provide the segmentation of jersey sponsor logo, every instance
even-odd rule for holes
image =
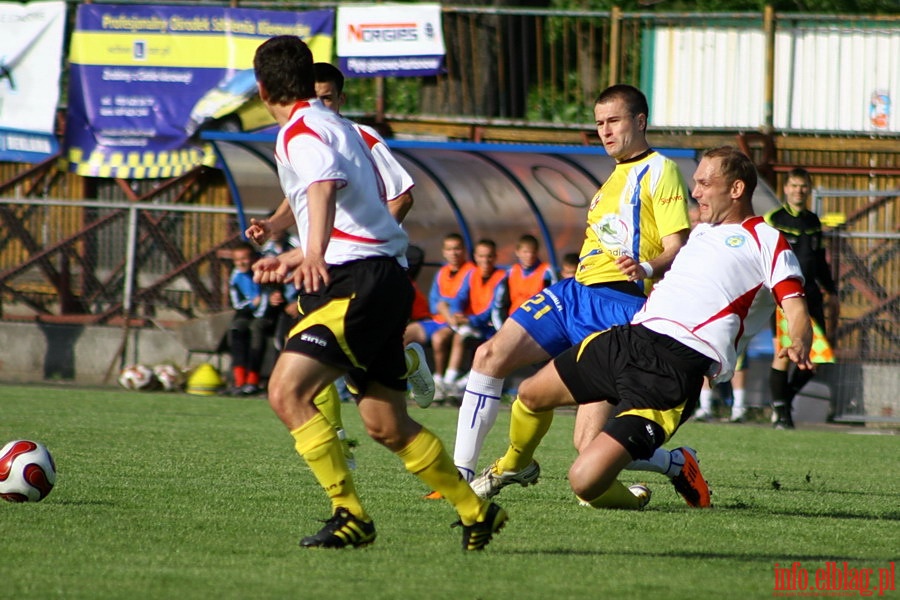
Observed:
[[[671,197],[661,199],[657,202],[662,205],[668,204],[674,202],[684,202],[684,196],[680,194],[676,195]]]
[[[746,237],[742,235],[733,235],[726,238],[725,243],[727,247],[734,248],[738,248],[742,246],[746,243]]]

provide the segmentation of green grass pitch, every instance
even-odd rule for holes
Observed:
[[[666,447],[686,444],[695,447],[714,493],[712,510],[689,509],[660,474],[625,473],[625,483],[646,482],[655,495],[643,512],[601,511],[579,507],[568,487],[565,475],[574,455],[571,445],[573,412],[559,412],[537,456],[544,470],[538,486],[507,488],[498,498],[510,515],[510,523],[483,553],[462,553],[455,514],[448,503],[421,499],[427,489],[392,454],[366,437],[354,406],[343,405],[348,433],[359,440],[357,486],[379,530],[376,544],[362,550],[301,550],[296,541],[318,529],[329,513],[328,502],[265,401],[103,389],[4,385],[0,391],[0,442],[23,438],[45,442],[57,462],[59,475],[55,489],[43,502],[31,504],[0,503],[0,579],[4,598],[363,598],[368,599],[635,598],[673,599],[773,597],[776,569],[798,563],[815,585],[815,573],[831,562],[875,570],[870,586],[900,553],[900,438],[895,435],[861,435],[865,429],[775,431],[765,426],[688,423]],[[456,409],[437,407],[424,410],[411,406],[410,412],[451,446],[454,438]],[[503,409],[482,459],[485,465],[504,451],[510,411]]]

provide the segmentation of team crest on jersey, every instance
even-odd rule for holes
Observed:
[[[737,248],[742,246],[746,241],[745,236],[741,235],[733,235],[726,238],[725,242],[728,247],[733,248]]]
[[[629,247],[630,233],[628,225],[616,213],[612,213],[603,216],[598,222],[593,224],[592,227],[599,240],[613,255],[617,256],[626,252]]]
[[[598,189],[598,191],[593,197],[590,204],[589,208],[589,212],[594,210],[594,209],[600,201],[602,197],[602,193]]]

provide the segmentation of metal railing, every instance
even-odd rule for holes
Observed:
[[[900,228],[898,214],[900,210],[900,191],[815,190],[813,194],[813,209],[826,221],[835,225],[826,235],[832,270],[838,286],[840,302],[840,316],[836,333],[838,362],[825,369],[826,379],[830,384],[836,420],[900,422],[900,402],[896,393],[900,378]]]

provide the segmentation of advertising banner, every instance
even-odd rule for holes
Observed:
[[[445,54],[441,18],[440,4],[379,4],[367,5],[339,6],[337,10],[337,53],[341,70],[349,77],[400,76],[419,76],[436,75],[443,72]]]
[[[59,98],[59,84],[62,60],[62,50],[65,21],[65,3],[60,1],[21,3],[15,2],[0,2],[0,108],[0,162],[40,162],[58,152],[58,144],[54,134],[55,117]]]
[[[215,157],[211,147],[196,141],[196,133],[204,126],[236,130],[253,130],[274,123],[259,101],[251,63],[257,46],[274,35],[296,35],[308,42],[316,61],[332,60],[334,10],[293,12],[198,6],[104,5],[80,4],[70,50],[69,109],[65,142],[72,171],[87,176],[123,178],[160,178],[178,176],[199,165],[214,165]]]

